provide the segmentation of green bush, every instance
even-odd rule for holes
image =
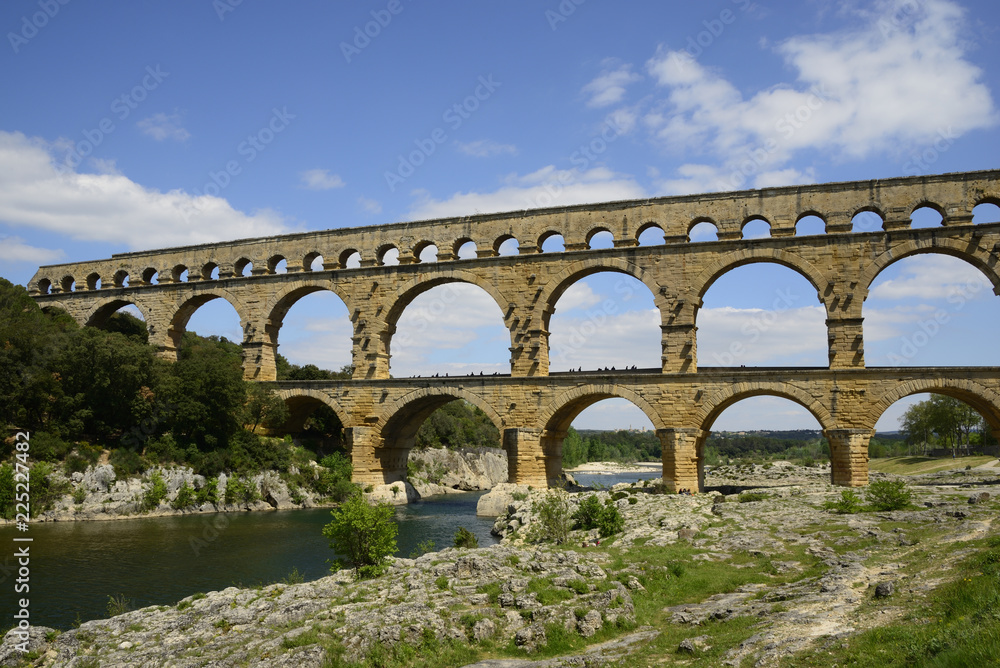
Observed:
[[[186,481],[184,481],[179,489],[175,498],[171,503],[171,505],[174,509],[181,510],[191,507],[195,504],[195,496],[194,491]]]
[[[866,493],[866,499],[873,509],[879,511],[886,511],[899,510],[909,506],[911,499],[911,493],[904,480],[878,480],[870,484]]]
[[[591,495],[582,500],[577,509],[572,515],[572,519],[576,521],[574,528],[586,530],[590,530],[596,528],[598,524],[598,520],[604,508],[599,499],[596,495]]]
[[[755,502],[767,499],[769,495],[763,492],[743,492],[738,495],[738,500],[740,503]]]
[[[43,461],[54,462],[59,461],[65,458],[73,446],[56,435],[41,431],[36,431],[31,434],[30,441],[30,450],[32,459],[36,461]]]
[[[478,539],[474,533],[460,526],[457,531],[454,537],[454,546],[457,548],[479,548]]]
[[[615,505],[609,504],[602,511],[598,519],[597,527],[601,537],[608,537],[620,532],[624,529],[624,519],[618,509]]]
[[[81,473],[87,470],[89,463],[85,458],[75,453],[71,453],[66,459],[63,466],[65,474],[68,476],[78,472]]]
[[[826,505],[827,508],[841,514],[854,514],[860,512],[862,508],[862,500],[860,496],[852,490],[843,490],[840,499],[834,502],[828,502]]]
[[[236,503],[249,504],[260,500],[261,496],[257,486],[250,481],[232,476],[227,481],[225,496],[225,504],[231,504]]]
[[[109,463],[113,466],[115,473],[118,478],[127,478],[143,472],[146,468],[146,464],[140,455],[136,452],[130,449],[124,448],[119,448],[112,451],[109,456]]]
[[[436,546],[433,540],[427,539],[429,540],[420,541],[411,553],[409,558],[415,559],[423,555],[434,551]]]
[[[566,541],[571,527],[571,521],[568,501],[564,493],[554,492],[549,492],[544,499],[533,504],[533,512],[537,515],[538,519],[536,523],[530,527],[529,539],[536,542],[552,542],[560,544]]]
[[[142,510],[146,512],[157,508],[161,502],[167,497],[167,489],[166,484],[161,475],[158,471],[154,471],[149,477],[150,486],[144,494],[142,501]]]
[[[44,462],[36,462],[31,468],[29,474],[29,487],[31,491],[30,511],[32,518],[40,513],[50,509],[58,498],[69,489],[69,484],[56,485],[51,481],[52,465]]]
[[[361,494],[355,494],[349,498],[337,509],[331,512],[333,520],[323,527],[323,535],[329,539],[331,548],[340,556],[336,559],[336,566],[353,568],[357,577],[361,578],[377,576],[384,570],[384,560],[396,551],[398,529],[393,506],[386,503],[370,505]]]
[[[73,493],[73,499],[75,504],[82,504],[86,499],[88,492],[82,485],[75,489]]]
[[[213,477],[208,479],[203,487],[197,490],[195,494],[195,498],[197,505],[202,505],[206,503],[210,503],[214,505],[218,503],[218,479]]]
[[[352,473],[352,464],[349,458],[341,453],[335,453],[322,458],[319,463],[322,467],[313,483],[314,488],[321,496],[329,498],[340,503],[357,492],[356,487],[351,481]]]

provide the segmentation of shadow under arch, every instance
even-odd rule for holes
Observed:
[[[562,475],[562,464],[563,442],[573,421],[578,415],[591,406],[606,399],[619,398],[627,400],[641,410],[652,423],[657,431],[666,427],[658,412],[638,393],[626,387],[615,384],[601,385],[589,384],[576,387],[566,391],[559,395],[540,411],[537,425],[540,432],[540,445],[545,467],[547,481],[549,486],[557,485]]]
[[[383,408],[374,427],[376,445],[374,455],[375,461],[379,466],[383,482],[387,484],[403,480],[406,476],[406,465],[409,451],[414,445],[417,433],[427,418],[438,409],[454,400],[464,400],[482,410],[502,435],[506,424],[494,408],[480,397],[463,389],[451,387],[429,387],[412,391]]]
[[[134,306],[140,311],[146,323],[147,330],[151,329],[152,325],[152,312],[150,308],[140,300],[135,300],[119,298],[108,298],[100,302],[93,308],[89,311],[83,324],[84,326],[101,327],[105,325],[110,317],[121,309],[129,305]]]
[[[276,394],[288,406],[290,414],[283,430],[292,434],[299,433],[303,430],[305,421],[318,406],[325,405],[335,412],[344,427],[350,427],[344,419],[349,414],[328,394],[321,391],[302,388],[304,389],[288,389],[280,390]]]
[[[951,256],[969,263],[983,273],[993,286],[995,292],[1000,291],[1000,277],[990,263],[992,255],[976,249],[970,252],[968,244],[955,240],[933,236],[922,239],[910,240],[894,245],[869,263],[864,269],[858,286],[866,299],[872,284],[881,272],[891,265],[905,258],[923,254],[938,254]]]
[[[965,379],[913,379],[899,384],[881,396],[871,407],[864,423],[872,429],[884,413],[895,403],[901,399],[915,394],[930,393],[948,396],[964,402],[979,412],[994,431],[1000,432],[1000,394],[974,381]]]

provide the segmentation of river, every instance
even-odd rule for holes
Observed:
[[[329,561],[334,555],[321,531],[330,518],[330,508],[285,511],[205,514],[95,522],[33,523],[27,533],[18,532],[11,526],[0,530],[0,598],[2,602],[0,630],[13,625],[14,602],[24,595],[30,599],[31,623],[66,630],[75,622],[107,617],[108,596],[124,595],[135,608],[151,605],[170,605],[194,593],[280,581],[295,569],[308,581],[329,575]],[[477,535],[481,547],[498,542],[490,533],[494,519],[475,517],[476,505],[482,491],[433,497],[395,510],[399,522],[398,555],[409,556],[420,541],[433,540],[438,549],[452,546],[457,527],[463,526]],[[30,593],[15,594],[15,544],[12,538],[30,536]]]

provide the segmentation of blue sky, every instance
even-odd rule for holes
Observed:
[[[298,231],[616,199],[997,168],[1000,11],[993,2],[910,1],[773,3],[724,0],[698,3],[558,1],[530,3],[439,2],[267,3],[201,0],[86,3],[54,0],[8,0],[0,8],[0,275],[23,285],[40,264],[105,257],[115,252]],[[865,307],[868,364],[1000,364],[988,333],[1000,325],[997,300],[960,261],[928,256],[897,263],[881,275]],[[725,276],[710,290],[699,318],[700,364],[722,364],[733,340],[746,341],[742,364],[825,364],[823,318],[813,289],[790,270],[756,264]],[[658,363],[658,332],[650,294],[626,278],[598,275],[568,290],[552,320],[553,369]],[[505,369],[509,340],[496,307],[474,289],[461,286],[430,291],[407,309],[394,345],[393,374]],[[349,361],[346,314],[334,297],[316,295],[293,308],[282,331],[281,352],[296,362],[338,366]],[[815,427],[810,415],[786,402],[763,398],[737,404],[717,421],[717,429]],[[605,401],[582,414],[577,426],[604,427],[644,424],[636,408]],[[193,330],[239,336],[234,311],[215,301],[195,314]],[[894,429],[897,405],[879,426]],[[998,220],[996,211],[980,211],[977,221]],[[945,315],[931,336],[925,323]],[[775,306],[779,293],[796,297]]]

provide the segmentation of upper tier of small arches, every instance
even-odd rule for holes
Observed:
[[[702,242],[902,230],[933,225],[948,226],[1000,222],[1000,195],[981,195],[963,204],[943,204],[920,197],[911,199],[906,206],[891,206],[870,202],[848,211],[830,212],[799,202],[793,216],[769,215],[764,212],[750,212],[731,219],[717,215],[702,215],[666,222],[652,217],[653,204],[607,212],[601,210],[532,216],[486,217],[482,222],[459,224],[447,221],[395,225],[255,240],[190,249],[166,250],[160,253],[125,254],[108,260],[42,267],[29,287],[35,294],[213,280],[244,276],[337,270],[364,267],[413,264],[510,255]],[[758,200],[746,200],[743,209],[750,205]],[[611,216],[622,218],[612,223]]]

